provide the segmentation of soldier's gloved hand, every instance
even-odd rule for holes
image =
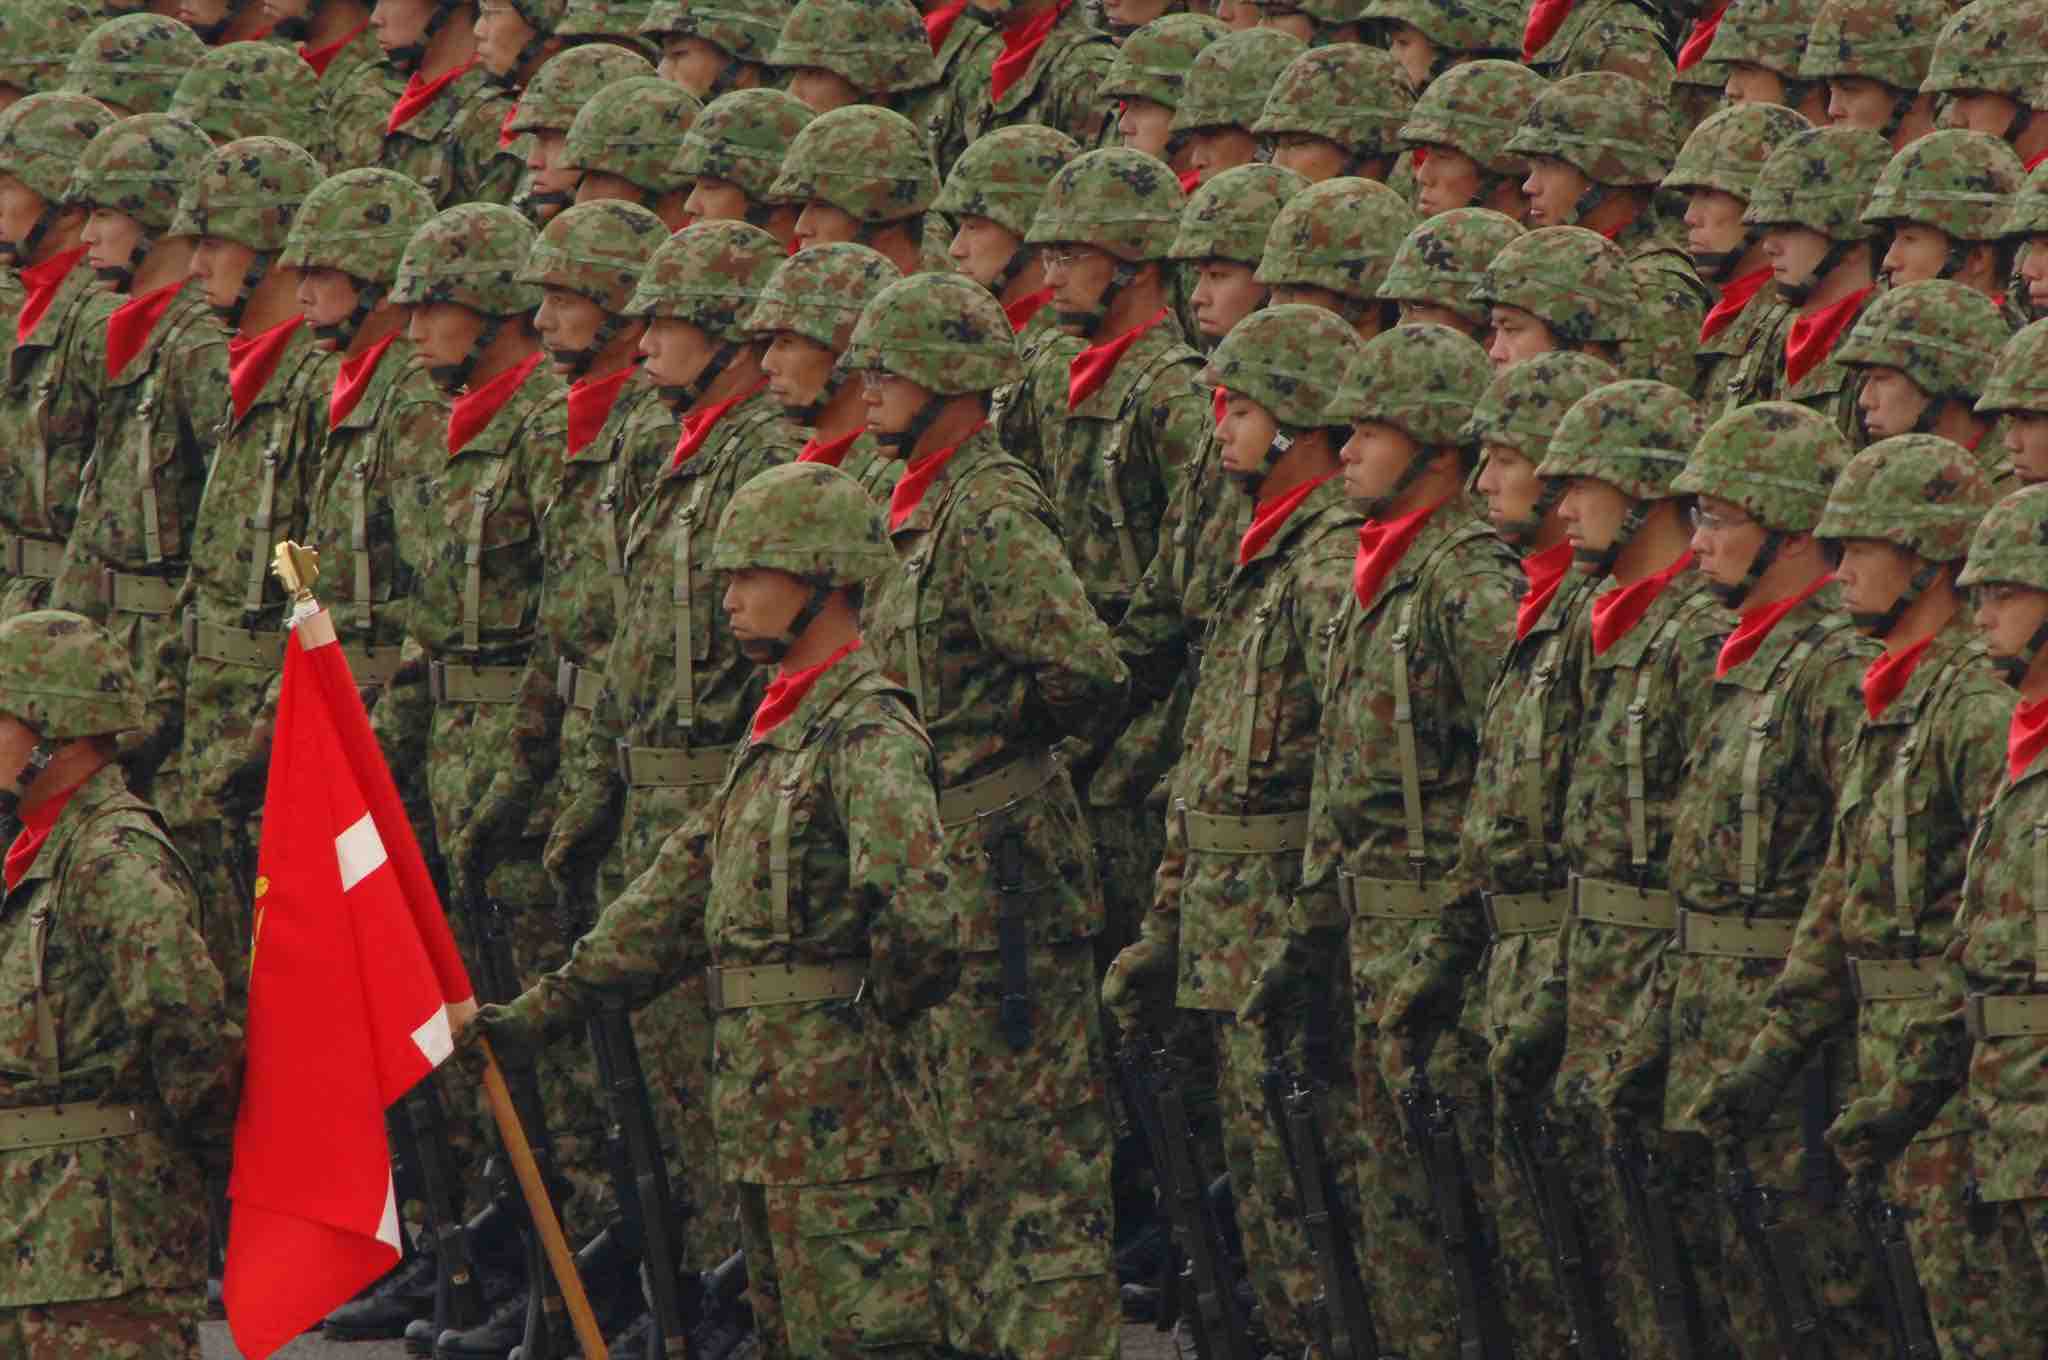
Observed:
[[[1559,1057],[1557,1045],[1546,1035],[1517,1031],[1509,1034],[1496,1043],[1488,1056],[1489,1073],[1502,1101],[1511,1107],[1522,1108],[1540,1103],[1555,1074]]]
[[[1739,1144],[1763,1126],[1779,1099],[1785,1084],[1780,1065],[1751,1054],[1734,1068],[1713,1081],[1688,1113],[1715,1145]]]
[[[1308,1006],[1322,1000],[1331,982],[1332,970],[1346,957],[1342,931],[1318,928],[1302,935],[1290,934],[1269,954],[1237,1012],[1239,1023],[1297,1021]]]
[[[508,799],[491,798],[486,800],[455,834],[448,859],[455,879],[455,888],[465,901],[487,896],[486,883],[489,873],[505,857],[510,842],[517,837],[524,810]]]
[[[481,1055],[480,1040],[488,1040],[491,1049],[501,1063],[519,1065],[531,1062],[546,1045],[545,1029],[535,1015],[518,1000],[511,1003],[493,1003],[482,1006],[460,1034],[460,1049]]]
[[[1825,1138],[1838,1160],[1852,1178],[1876,1175],[1908,1146],[1919,1130],[1920,1123],[1908,1110],[1895,1106],[1881,1096],[1864,1096],[1853,1101],[1826,1131]]]
[[[1165,939],[1142,937],[1120,951],[1109,967],[1101,985],[1101,1003],[1121,1032],[1127,1034],[1137,1028],[1146,1006],[1171,1001],[1174,987],[1176,968],[1174,945]]]

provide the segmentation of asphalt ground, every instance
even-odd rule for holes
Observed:
[[[326,1340],[315,1333],[298,1339],[277,1353],[279,1360],[411,1360],[402,1342],[338,1342]],[[1171,1340],[1147,1324],[1127,1324],[1123,1329],[1122,1354],[1125,1360],[1174,1360],[1175,1355]],[[239,1360],[239,1353],[230,1342],[225,1322],[206,1323],[201,1330],[205,1360]]]

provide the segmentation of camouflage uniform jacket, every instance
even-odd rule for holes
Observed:
[[[1442,903],[1477,762],[1477,736],[1484,705],[1512,644],[1523,577],[1511,551],[1477,516],[1470,500],[1459,494],[1439,504],[1367,606],[1348,606],[1330,632],[1302,877],[1291,908],[1290,933],[1300,937],[1324,928],[1349,931],[1353,989],[1359,1026],[1376,1025],[1385,992],[1406,965],[1408,943]],[[1413,750],[1412,768],[1400,752]]]
[[[1780,1072],[1796,1071],[1829,1040],[1845,1037],[1854,1023],[1858,1093],[1877,1092],[1900,1063],[1903,1031],[1915,1019],[1938,1019],[1945,1007],[1938,993],[1941,957],[1953,939],[1971,830],[2003,778],[2005,741],[2015,693],[2000,682],[1964,620],[1936,637],[1899,694],[1855,734],[1827,861],[1809,897],[1785,967],[1764,998],[1765,1018],[1749,1049]],[[1919,962],[1925,992],[1895,999],[1860,990],[1853,974],[1863,960]],[[1931,1139],[1963,1131],[1959,1102],[1953,1102],[1918,1136]]]
[[[912,116],[927,132],[942,182],[972,139],[969,130],[969,100],[984,100],[993,63],[1003,50],[1002,37],[991,27],[964,17],[953,23],[935,57],[940,74],[939,82],[922,102],[921,117]]]
[[[1059,0],[1060,14],[1024,73],[997,99],[992,98],[991,67],[1001,43],[999,34],[986,63],[977,61],[955,72],[954,89],[968,143],[998,128],[1037,123],[1065,132],[1085,149],[1100,145],[1107,123],[1108,106],[1099,93],[1117,53],[1114,41],[1094,24],[1089,6],[1077,0]]]
[[[1635,77],[1661,98],[1668,93],[1676,74],[1661,27],[1651,9],[1635,0],[1578,0],[1556,32],[1529,64],[1551,81],[1598,69]]]
[[[914,717],[911,696],[888,683],[865,650],[855,650],[824,673],[788,718],[764,739],[744,741],[709,805],[664,838],[657,859],[609,907],[562,968],[542,978],[523,1004],[554,1017],[591,1014],[606,998],[639,1004],[707,960],[724,967],[862,961],[867,967],[863,990],[854,998],[728,1010],[716,1016],[711,1101],[722,1178],[756,1184],[821,1185],[919,1169],[936,1160],[893,1073],[906,1067],[910,1044],[900,1027],[950,992],[959,964],[953,903],[943,862],[930,745]],[[784,853],[789,874],[769,868]]]
[[[1092,871],[1092,848],[1064,769],[1047,755],[1051,744],[1071,736],[1091,745],[1112,731],[1122,711],[1128,678],[1105,625],[1091,608],[1057,538],[1050,507],[1025,467],[1007,455],[992,429],[984,426],[954,451],[918,504],[890,536],[903,568],[871,584],[862,627],[879,667],[913,696],[937,753],[940,805],[963,951],[997,950],[998,889],[984,841],[1017,832],[1032,863],[1023,868],[1025,880],[1037,886],[1032,942],[1046,944],[1089,938],[1103,928],[1103,902]],[[1008,810],[982,817],[969,784],[1030,769],[1034,762],[1046,769]]]
[[[509,205],[525,170],[522,159],[499,143],[500,131],[512,105],[511,97],[477,69],[469,69],[399,130],[383,134],[377,165],[409,175],[431,195],[440,210],[473,200]]]
[[[1614,238],[1627,260],[1640,298],[1633,320],[1635,335],[1623,348],[1629,375],[1660,381],[1696,395],[1699,389],[1698,336],[1711,295],[1685,250],[1678,223],[1660,218],[1651,209]]]
[[[1785,334],[1796,312],[1780,299],[1768,280],[1740,313],[1713,336],[1699,343],[1697,354],[1698,379],[1693,389],[1699,394],[1708,423],[1744,405],[1775,398],[1782,381]]]
[[[1767,356],[1771,381],[1777,385],[1776,399],[1798,402],[1829,418],[1855,448],[1864,443],[1857,400],[1862,384],[1859,370],[1841,364],[1830,354],[1794,383],[1785,382],[1785,344],[1794,314]],[[1844,339],[1854,330],[1856,321],[1878,295],[1874,288],[1839,334]]]
[[[1248,993],[1267,945],[1279,932],[1302,865],[1297,853],[1309,804],[1333,629],[1351,607],[1350,572],[1361,515],[1345,498],[1340,478],[1317,487],[1249,562],[1237,566],[1234,544],[1227,561],[1232,565],[1209,620],[1209,644],[1193,694],[1152,907],[1143,920],[1142,934],[1178,940],[1177,1006],[1233,1013]],[[1256,824],[1288,824],[1289,833],[1265,853],[1240,854],[1225,852],[1215,833]]]
[[[143,1288],[191,1288],[205,1278],[207,1219],[199,1148],[224,1164],[233,1121],[241,1033],[228,1021],[221,982],[193,925],[199,914],[196,890],[153,810],[127,792],[117,767],[110,764],[78,786],[22,880],[0,907],[0,1111],[96,1100],[140,1110],[144,1126],[131,1136],[0,1151],[0,1221],[11,1264],[0,1284],[0,1309],[109,1298]],[[35,999],[39,971],[54,1026],[54,1053],[39,1044]]]
[[[1681,787],[1680,769],[1706,721],[1718,649],[1732,622],[1694,570],[1678,574],[1629,630],[1600,655],[1587,644],[1577,649],[1580,721],[1565,758],[1567,774],[1562,839],[1566,865],[1574,877],[1665,895],[1674,802]],[[1638,996],[1649,987],[1669,931],[1587,919],[1576,910],[1562,933],[1555,986],[1565,991],[1566,1013],[1559,1093],[1576,1104],[1604,1106],[1617,1094],[1610,1084],[1614,1059],[1628,1035],[1627,1017]],[[1573,621],[1575,631],[1590,632],[1590,608]],[[1643,796],[1632,800],[1630,786],[1639,777]]]
[[[1789,931],[1802,911],[1823,865],[1838,796],[1846,786],[1851,746],[1864,716],[1859,682],[1877,646],[1856,632],[1831,585],[1786,613],[1750,658],[1715,681],[1711,713],[1685,764],[1682,790],[1675,802],[1668,874],[1683,913],[1678,939],[1665,952],[1650,1005],[1671,998],[1667,1036],[1652,1010],[1643,1013],[1639,1041],[1669,1044],[1664,1126],[1671,1130],[1703,1132],[1684,1119],[1706,1087],[1739,1060],[1755,1030],[1757,1012],[1790,947],[1780,945],[1766,958],[1697,952],[1719,942],[1693,944],[1689,920],[1704,914],[1742,922],[1778,922]]]
[[[316,88],[314,105],[315,125],[325,130],[332,156],[330,173],[379,165],[390,110],[405,88],[406,78],[387,63],[372,31],[366,28],[331,61]]]
[[[1039,402],[1034,399],[1037,386],[1033,376],[1043,365],[1049,394],[1054,372],[1065,373],[1075,356],[1085,348],[1087,342],[1058,327],[1052,306],[1042,306],[1016,337],[1020,360],[1027,376],[997,389],[991,396],[991,418],[1006,449],[1028,466],[1042,485],[1048,485],[1048,459],[1051,447],[1045,433]],[[1059,427],[1052,425],[1055,439]]]

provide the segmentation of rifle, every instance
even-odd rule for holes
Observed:
[[[1608,1150],[1636,1249],[1647,1267],[1660,1327],[1675,1360],[1692,1360],[1698,1355],[1701,1330],[1700,1306],[1695,1283],[1679,1247],[1676,1225],[1672,1217],[1668,1189],[1657,1160],[1634,1132],[1618,1134]]]
[[[1028,960],[1032,888],[1025,880],[1025,862],[1021,830],[1013,819],[1007,819],[995,839],[991,856],[1000,903],[997,927],[1002,990],[998,1018],[1003,1037],[1012,1051],[1021,1052],[1030,1047],[1032,1036],[1032,998]]]
[[[1263,1074],[1261,1083],[1271,1123],[1282,1142],[1301,1208],[1301,1221],[1314,1252],[1322,1289],[1316,1301],[1319,1354],[1329,1360],[1381,1360],[1383,1353],[1357,1263],[1348,1224],[1327,1155],[1319,1119],[1319,1089],[1295,1077],[1282,1066],[1272,1066]]]
[[[1923,1289],[1907,1238],[1903,1212],[1885,1199],[1874,1180],[1858,1180],[1852,1187],[1848,1206],[1877,1274],[1880,1286],[1880,1301],[1895,1360],[1934,1360],[1939,1352],[1927,1314]]]
[[[1163,1200],[1169,1199],[1171,1193],[1165,1182],[1167,1159],[1164,1147],[1164,1134],[1158,1125],[1157,1111],[1139,1073],[1139,1063],[1129,1058],[1120,1050],[1113,1065],[1123,1106],[1142,1143]],[[1171,1332],[1178,1319],[1180,1300],[1178,1285],[1183,1263],[1177,1240],[1169,1232],[1166,1250],[1160,1263],[1158,1284],[1159,1306],[1154,1321],[1155,1331]]]
[[[1805,1272],[1803,1239],[1795,1227],[1785,1222],[1778,1193],[1757,1183],[1743,1150],[1738,1146],[1725,1150],[1729,1165],[1725,1191],[1739,1236],[1759,1279],[1782,1353],[1786,1360],[1826,1360],[1829,1351]]]
[[[1573,1349],[1584,1360],[1619,1360],[1620,1350],[1609,1319],[1599,1304],[1584,1245],[1584,1230],[1555,1128],[1533,1107],[1511,1110],[1501,1129],[1508,1151],[1535,1206],[1538,1223],[1545,1240],[1555,1282],[1565,1302]]]
[[[1411,1144],[1423,1171],[1438,1225],[1440,1251],[1458,1299],[1461,1360],[1512,1360],[1512,1336],[1502,1312],[1490,1246],[1479,1213],[1466,1157],[1457,1131],[1454,1103],[1431,1087],[1424,1067],[1417,1065],[1411,1085],[1399,1095]]]
[[[436,1260],[435,1331],[466,1330],[484,1321],[484,1297],[470,1258],[468,1234],[461,1212],[460,1186],[445,1158],[448,1136],[445,1114],[431,1076],[389,1108],[396,1144],[410,1150],[412,1169],[426,1213],[427,1229]]]

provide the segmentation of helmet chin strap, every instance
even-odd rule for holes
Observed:
[[[944,398],[935,393],[928,393],[923,403],[902,430],[893,432],[875,432],[874,436],[877,444],[896,453],[906,461],[913,456],[918,443],[930,429],[943,410]]]
[[[212,308],[230,332],[238,331],[249,302],[268,274],[272,257],[266,252],[254,252],[236,294],[229,304]]]
[[[663,384],[657,386],[657,395],[675,412],[680,413],[695,405],[737,357],[740,346],[723,341],[692,382],[685,384]]]
[[[549,358],[555,363],[567,367],[572,378],[578,380],[586,377],[595,363],[623,327],[625,321],[617,315],[607,310],[588,344],[574,349],[548,347]]]
[[[476,368],[485,353],[498,338],[504,323],[504,318],[490,315],[472,342],[462,360],[456,364],[430,367],[428,371],[431,379],[445,391],[458,392],[467,387]]]
[[[1944,569],[1942,564],[1929,562],[1923,564],[1889,607],[1879,612],[1850,611],[1851,620],[1858,630],[1869,636],[1882,639],[1895,630],[1906,613],[1912,606],[1939,577]]]
[[[93,271],[98,280],[109,285],[113,292],[126,294],[132,286],[134,275],[140,261],[145,258],[156,243],[155,235],[145,230],[138,237],[125,264],[114,266],[96,266]]]
[[[1120,293],[1136,280],[1137,266],[1118,259],[1109,281],[1092,306],[1084,310],[1056,309],[1055,319],[1063,327],[1078,327],[1086,338],[1093,339]]]
[[[1497,531],[1502,538],[1512,543],[1525,543],[1534,538],[1562,498],[1565,490],[1565,478],[1542,478],[1540,488],[1528,514],[1518,519],[1497,525]]]
[[[383,290],[363,280],[350,276],[355,289],[356,301],[348,316],[339,322],[317,324],[311,327],[316,340],[333,342],[337,350],[345,351],[353,342],[372,313],[383,299]]]
[[[399,74],[409,76],[418,72],[425,60],[429,44],[454,11],[457,0],[436,0],[418,41],[389,50],[385,55],[385,61]]]
[[[2034,631],[2021,651],[2014,655],[1993,657],[1993,666],[2007,685],[2017,688],[2022,683],[2034,660],[2048,644],[2048,618],[2044,618]]]
[[[1418,480],[1434,457],[1430,450],[1418,449],[1391,486],[1379,495],[1362,499],[1359,506],[1368,519],[1381,519],[1406,490]]]
[[[1612,575],[1620,556],[1640,532],[1650,514],[1650,503],[1635,498],[1630,503],[1609,543],[1601,549],[1574,547],[1573,554],[1575,562],[1585,568],[1588,575],[1598,579]]]
[[[782,631],[773,638],[754,639],[742,645],[741,651],[748,660],[758,665],[777,665],[784,659],[822,612],[833,589],[830,582],[812,577],[808,582],[810,588],[806,599]]]
[[[1704,272],[1711,283],[1724,284],[1732,279],[1736,266],[1761,242],[1762,230],[1754,225],[1745,226],[1743,240],[1736,248],[1725,251],[1701,252],[1692,255],[1696,266]]]
[[[35,222],[21,241],[0,241],[0,260],[17,268],[23,267],[32,261],[55,216],[55,208],[46,200]]]
[[[0,837],[10,843],[21,831],[20,804],[27,791],[48,767],[57,749],[39,737],[13,784],[0,792]]]
[[[1739,609],[1763,576],[1775,562],[1784,544],[1786,536],[1781,530],[1767,528],[1764,537],[1742,578],[1732,586],[1709,581],[1707,590],[1724,608]]]
[[[1577,199],[1570,210],[1569,219],[1564,225],[1581,225],[1586,217],[1595,211],[1609,198],[1611,191],[1608,186],[1589,181],[1588,186]]]
[[[1246,496],[1257,497],[1259,490],[1282,458],[1289,452],[1304,431],[1298,428],[1279,426],[1262,456],[1258,468],[1251,470],[1228,470],[1227,477]]]
[[[1827,250],[1805,281],[1794,283],[1777,283],[1776,288],[1780,300],[1794,306],[1802,305],[1816,290],[1822,281],[1840,265],[1857,242],[1831,239]]]

